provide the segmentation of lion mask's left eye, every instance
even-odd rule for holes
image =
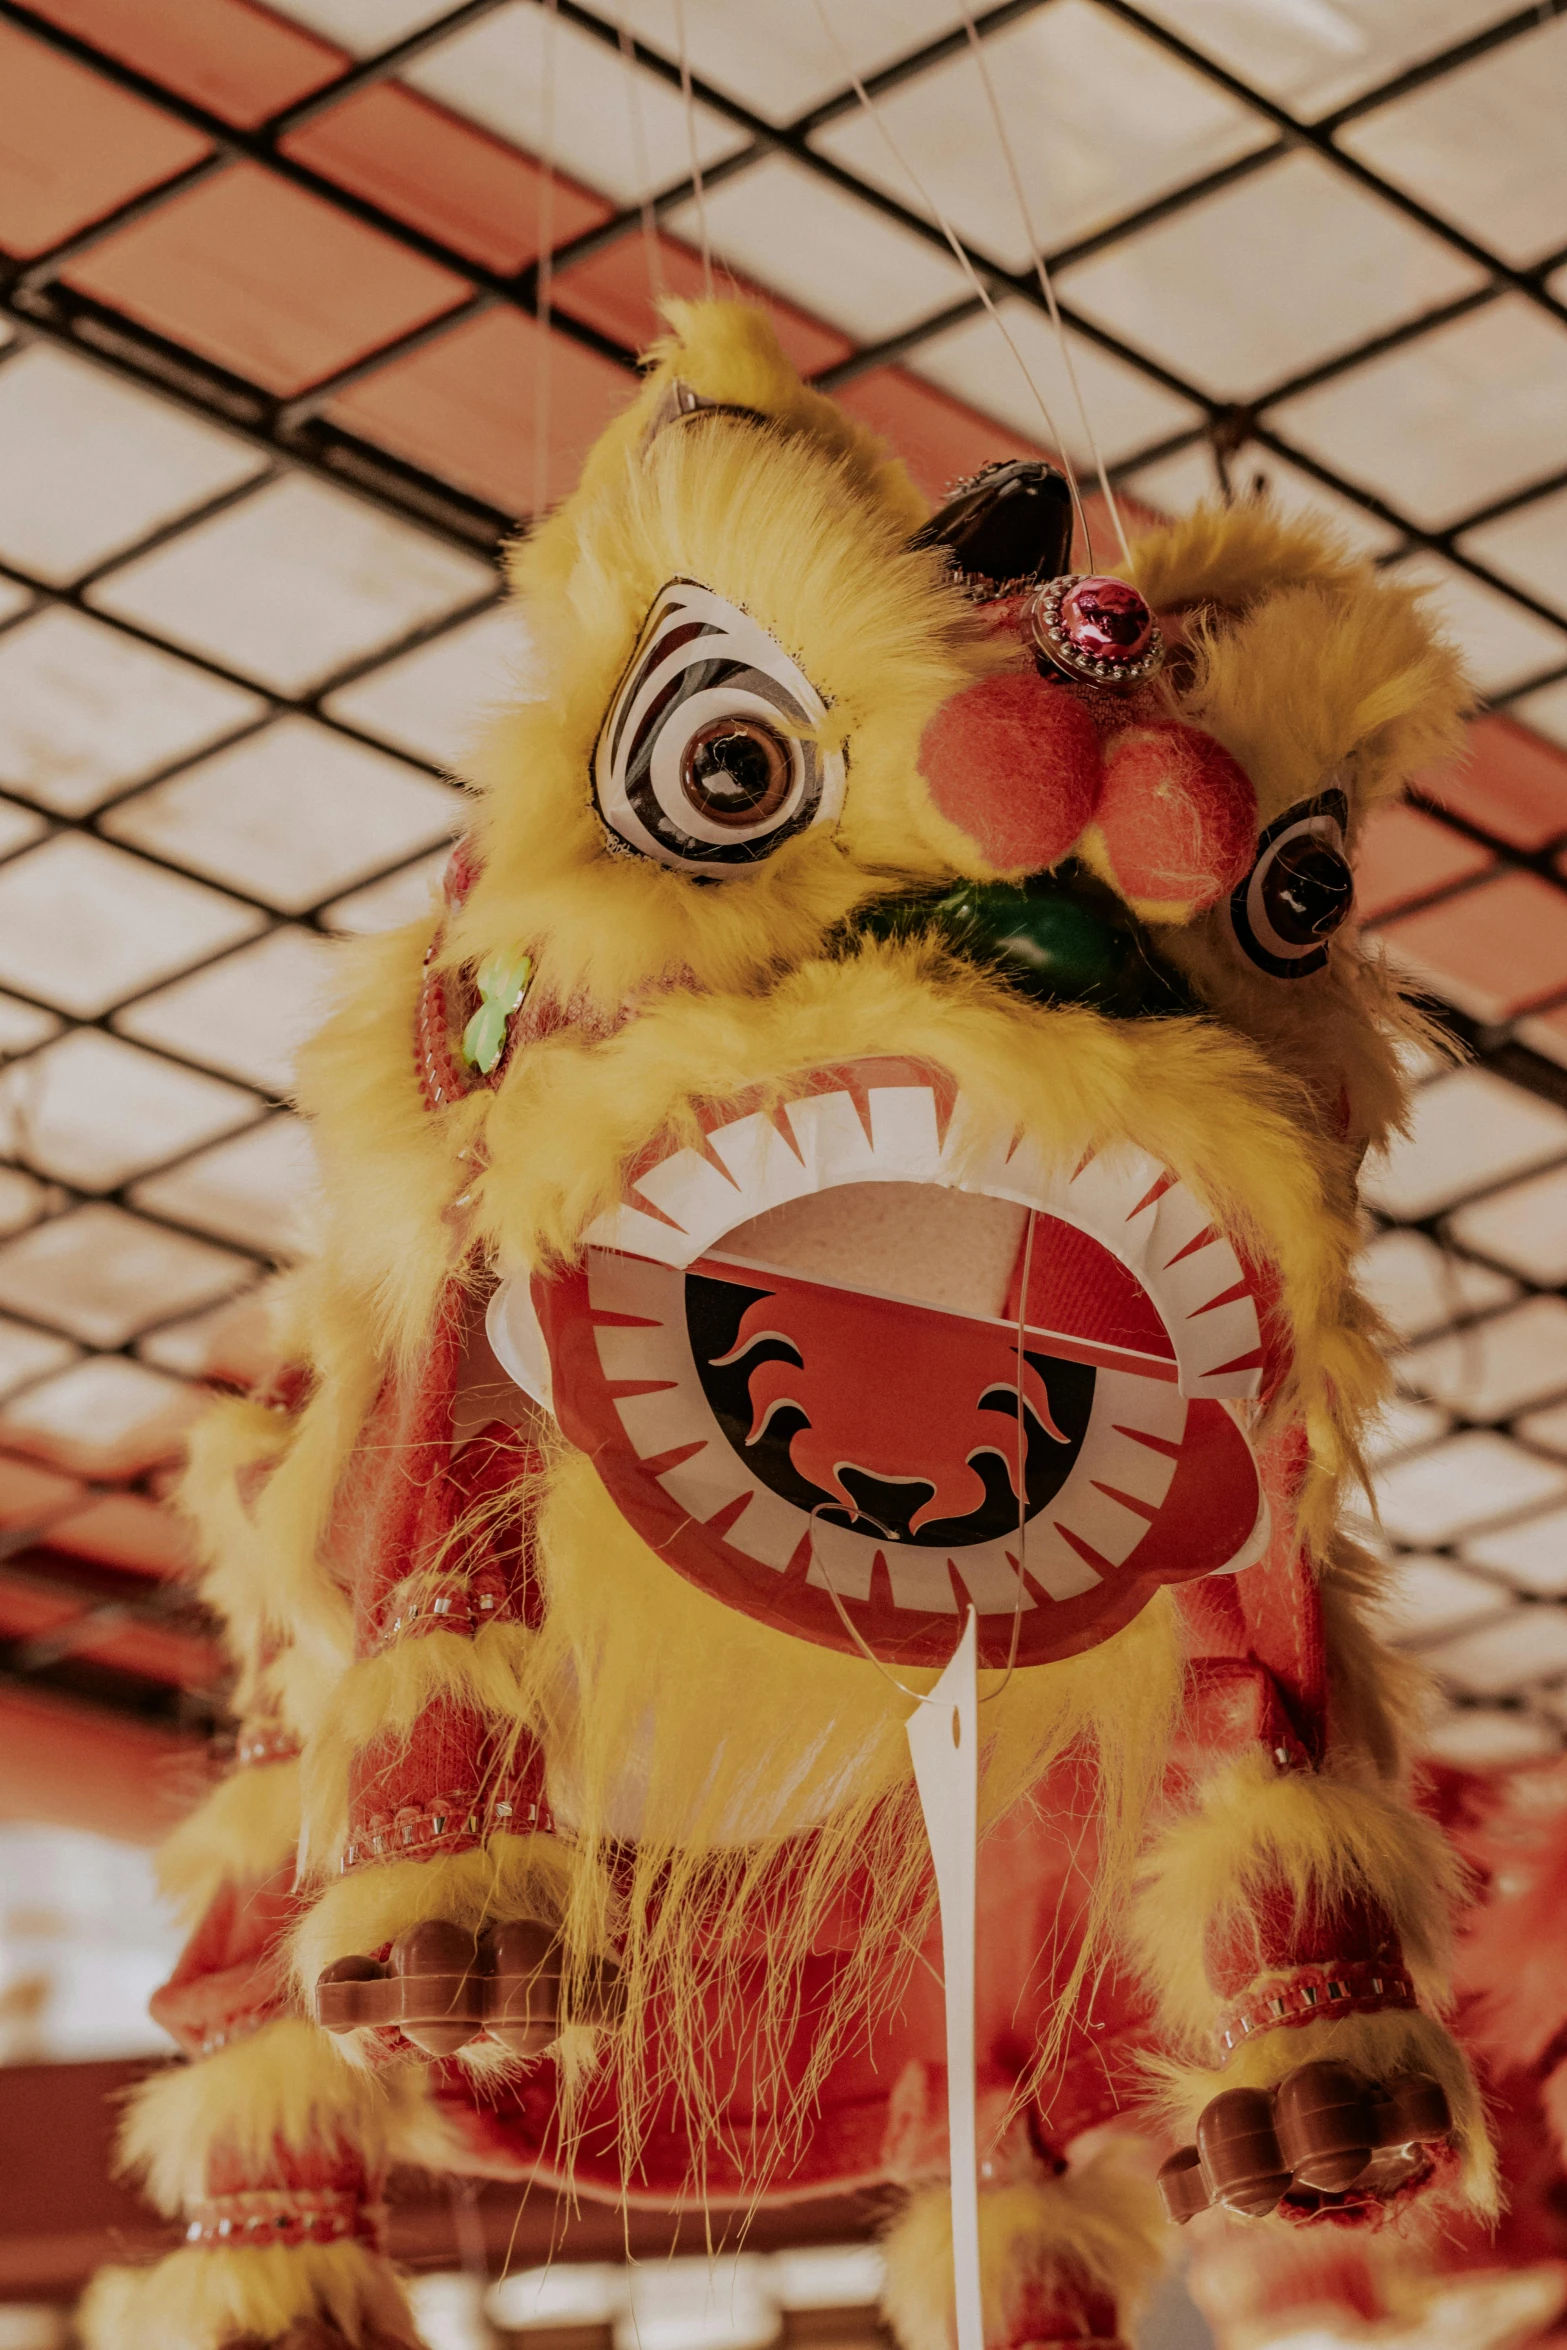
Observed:
[[[836,819],[844,796],[844,760],[815,740],[827,706],[800,669],[756,622],[707,588],[679,579],[660,590],[609,710],[593,756],[594,791],[599,812],[617,842],[676,869],[717,879],[743,871],[807,826]]]

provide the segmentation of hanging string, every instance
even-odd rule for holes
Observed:
[[[654,307],[665,286],[663,260],[652,196],[652,171],[646,132],[642,85],[628,11],[622,6],[617,19],[618,43],[625,70],[633,165],[637,185],[640,190],[639,208],[647,271],[650,303]]]
[[[547,0],[541,69],[541,104],[542,112],[537,220],[535,393],[534,414],[534,469],[533,518],[536,523],[548,507],[551,447],[552,337],[550,326],[552,299],[556,134],[555,105],[556,37],[558,25],[558,0]]]
[[[977,1698],[980,1706],[1003,1696],[1015,1673],[1024,1594],[1027,1536],[1027,1441],[1024,1396],[1024,1341],[1036,1217],[1036,1210],[1028,1209],[1016,1324],[1015,1379],[1014,1396],[1017,1420],[1016,1489],[1018,1504],[1018,1555],[1016,1563],[1014,1604],[1007,1661],[1000,1684]],[[815,1561],[842,1625],[861,1654],[897,1692],[918,1706],[943,1702],[902,1683],[875,1654],[849,1615],[824,1558],[812,1545]],[[888,1541],[897,1538],[868,1512],[856,1509],[851,1513],[856,1527],[862,1520]],[[815,1505],[810,1514],[813,1523],[820,1512],[843,1504],[825,1500]]]
[[[981,76],[990,112],[1015,197],[1036,274],[1104,500],[1128,566],[1132,564],[1131,547],[1084,396],[1014,148],[990,68],[989,57],[975,25],[971,0],[961,0],[965,32]],[[1094,568],[1092,548],[1085,525],[1085,546],[1089,571]]]
[[[701,256],[704,299],[711,299],[714,291],[711,246],[687,37],[685,0],[673,0],[676,25],[680,84],[684,105],[691,180],[697,216]]]
[[[1044,422],[1047,444],[1059,452],[1078,527],[1086,548],[1090,543],[1090,535],[1074,467],[1064,439],[1056,427],[1045,396],[947,215],[899,146],[877,104],[857,72],[823,0],[814,0],[815,11],[863,110],[876,127],[895,162],[939,228],[977,299],[1003,338]]]

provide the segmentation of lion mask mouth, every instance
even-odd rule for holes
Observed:
[[[1063,1161],[987,1129],[945,1073],[913,1063],[870,1060],[819,1070],[778,1104],[701,1106],[702,1148],[655,1145],[629,1177],[618,1209],[589,1226],[580,1262],[562,1272],[511,1276],[496,1290],[488,1323],[497,1357],[588,1455],[628,1521],[677,1570],[728,1603],[807,1639],[909,1665],[944,1661],[969,1602],[978,1609],[982,1662],[1041,1663],[1097,1643],[1132,1617],[1160,1584],[1249,1565],[1267,1545],[1268,1512],[1246,1425],[1264,1382],[1262,1284],[1183,1182],[1128,1143]]]

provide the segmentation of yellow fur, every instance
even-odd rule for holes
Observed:
[[[222,1885],[262,1881],[295,1855],[300,1829],[299,1767],[295,1760],[281,1760],[237,1769],[216,1785],[202,1804],[179,1825],[160,1850],[157,1864],[160,1885],[188,1926],[194,1926]]]
[[[381,2340],[420,2350],[420,2341],[405,2299],[387,2262],[360,2245],[347,2242],[325,2246],[231,2250],[201,2247],[181,2248],[148,2268],[113,2267],[100,2271],[81,2303],[79,2323],[85,2350],[128,2350],[129,2345],[145,2345],[147,2350],[227,2350],[239,2337],[260,2342],[280,2340],[297,2321],[325,2318],[354,2346],[372,2331]]]
[[[149,2198],[165,2213],[176,2214],[206,2192],[209,2153],[220,2145],[259,2171],[269,2161],[275,2139],[295,2151],[335,2141],[359,2151],[372,2169],[385,2162],[410,2115],[424,2103],[423,2072],[413,2067],[373,2076],[347,2062],[334,2038],[300,2017],[282,2016],[205,2059],[156,2072],[136,2088],[128,2102],[119,2142],[119,2166],[142,2175]]]
[[[1114,2297],[1123,2329],[1130,2326],[1164,2264],[1167,2233],[1155,2187],[1132,2149],[1112,2143],[1055,2178],[1037,2178],[981,2191],[979,2202],[984,2339],[989,2346],[1017,2342],[1029,2287],[1085,2283]],[[916,2195],[885,2237],[887,2273],[881,2308],[903,2350],[952,2350],[954,2289],[950,2199],[945,2186]]]

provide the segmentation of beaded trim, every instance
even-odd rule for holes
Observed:
[[[403,1637],[445,1631],[472,1637],[488,1623],[507,1619],[511,1614],[506,1589],[498,1583],[453,1576],[437,1582],[423,1581],[405,1598],[396,1598],[397,1613],[376,1638],[377,1652]]]
[[[371,1814],[345,1849],[339,1865],[340,1875],[393,1857],[428,1857],[437,1852],[465,1849],[496,1833],[554,1835],[556,1826],[547,1803],[538,1796],[514,1787],[509,1796],[487,1801],[475,1794],[437,1798],[425,1810],[409,1804],[393,1814]]]
[[[363,2203],[355,2190],[298,2188],[246,2190],[194,2203],[186,2232],[186,2243],[211,2248],[265,2244],[289,2248],[354,2239],[380,2250],[385,2220],[384,2206]]]
[[[1256,1986],[1225,2011],[1214,2034],[1221,2059],[1244,2041],[1272,2029],[1302,2025],[1326,2014],[1340,2015],[1415,2008],[1416,2002],[1409,1976],[1400,1969],[1368,1960],[1307,1966]]]
[[[258,1720],[242,1723],[237,1736],[234,1759],[236,1767],[243,1768],[294,1759],[301,1753],[300,1742],[287,1730],[275,1722]]]

